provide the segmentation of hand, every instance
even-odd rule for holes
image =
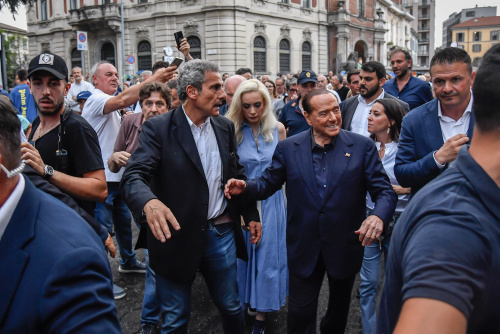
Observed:
[[[147,221],[150,228],[156,239],[161,241],[162,243],[166,242],[166,239],[171,239],[171,234],[167,222],[168,221],[172,226],[176,230],[180,230],[180,226],[175,217],[169,208],[165,206],[162,202],[157,199],[152,199],[146,203],[143,210],[146,215]]]
[[[167,68],[162,68],[157,70],[154,75],[147,80],[145,81],[150,82],[157,81],[165,83],[172,79],[175,73],[177,73],[176,71],[177,67],[172,65]]]
[[[294,100],[298,98],[298,92],[292,92],[294,93],[289,93],[289,101],[290,101]]]
[[[436,151],[434,156],[437,162],[443,165],[456,159],[458,152],[462,146],[467,143],[469,139],[466,135],[462,134],[457,134],[446,141],[440,149]]]
[[[122,119],[129,115],[133,115],[135,113],[132,111],[126,111],[124,114],[123,112]]]
[[[251,236],[250,240],[252,244],[255,244],[260,240],[262,232],[262,226],[260,222],[252,221],[248,224],[249,226]]]
[[[188,55],[190,50],[190,46],[186,38],[183,38],[179,47],[178,48],[178,49],[186,58]]]
[[[411,190],[411,188],[404,188],[398,185],[392,185],[393,189],[396,193],[398,195],[410,194]]]
[[[383,230],[383,221],[379,217],[374,215],[369,215],[363,222],[359,230],[355,231],[356,234],[359,234],[359,241],[362,241],[362,246],[368,246],[370,245],[379,238]]]
[[[104,245],[109,251],[111,257],[114,258],[116,254],[116,248],[114,244],[110,234],[108,232],[108,237],[104,244]]]
[[[242,180],[232,179],[230,179],[225,186],[224,192],[225,196],[229,199],[231,199],[231,195],[239,195],[243,192],[246,187],[246,182]]]
[[[21,142],[21,152],[22,154],[21,159],[25,160],[25,162],[29,165],[39,174],[43,176],[44,176],[45,172],[44,173],[45,165],[38,151],[32,145],[27,142],[23,142],[22,144]]]
[[[111,158],[114,163],[121,167],[125,167],[127,164],[128,159],[130,158],[131,154],[125,151],[120,151],[112,154]]]

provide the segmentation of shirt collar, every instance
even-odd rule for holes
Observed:
[[[320,148],[318,149],[324,150],[328,148],[333,147],[336,141],[336,136],[333,137],[331,142],[327,144],[323,147],[319,145],[315,142],[314,137],[313,128],[311,127],[309,131],[310,131],[311,150],[313,150],[316,148]]]
[[[370,103],[368,104],[364,98],[364,97],[361,96],[361,94],[358,94],[358,101],[363,103],[368,106],[372,106],[375,102],[376,100],[383,99],[385,95],[385,91],[383,88],[382,91],[380,95]]]
[[[182,109],[185,115],[187,120],[190,127],[191,128],[198,128],[192,121],[188,115],[186,113],[183,105],[181,104]],[[210,117],[207,117],[206,121],[199,127],[199,129],[207,126],[207,124],[210,124]]]
[[[465,116],[463,115],[469,114],[472,112],[473,98],[473,94],[472,90],[470,90],[471,94],[471,97],[469,103],[466,108],[464,112],[461,117],[461,118]],[[442,120],[444,120],[444,117],[448,117],[442,114],[441,104],[439,100],[438,101],[438,117]]]
[[[0,208],[0,241],[3,236],[5,231],[20,200],[24,191],[25,187],[25,181],[22,174],[19,176],[19,180],[16,186],[10,195],[4,203]]]

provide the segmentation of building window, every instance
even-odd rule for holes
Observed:
[[[138,51],[137,55],[138,61],[138,70],[151,70],[152,68],[152,63],[151,44],[147,41],[141,41],[138,45]]]
[[[281,3],[288,3],[288,0],[280,0]]]
[[[358,16],[360,17],[364,17],[365,15],[365,0],[358,0]]]
[[[311,6],[310,0],[302,0],[302,7],[305,8],[310,8]]]
[[[413,16],[413,10],[411,7],[409,10],[409,14]]]
[[[473,32],[473,41],[481,41],[481,32]]]
[[[199,38],[195,36],[189,36],[191,37],[187,37],[187,41],[190,46],[190,52],[191,56],[195,59],[200,59],[202,58],[201,51],[201,42]]]
[[[464,33],[456,33],[456,41],[459,42],[463,42],[464,40]]]
[[[81,51],[78,51],[77,48],[74,48],[71,52],[71,68],[78,67],[82,67]]]
[[[42,21],[46,21],[47,19],[47,1],[45,0],[41,0],[40,4],[41,6],[41,19]]]
[[[481,52],[481,44],[473,44],[473,52]]]
[[[461,44],[457,46],[459,47],[457,48],[464,49],[464,45],[462,44]]]
[[[101,49],[101,60],[105,60],[112,64],[114,67],[115,65],[115,52],[113,44],[109,42],[108,42],[104,44],[103,45]]]
[[[482,59],[481,57],[474,57],[473,61],[473,65],[479,67],[480,63]]]
[[[475,17],[475,11],[467,11],[465,16],[468,17]]]
[[[111,4],[112,2],[112,0],[102,0],[102,4],[104,5],[105,4]]]
[[[312,52],[311,44],[307,41],[302,44],[302,71],[306,70],[310,70],[312,69],[311,62],[311,56]]]
[[[77,0],[70,0],[70,10],[78,9],[77,8]]]
[[[254,40],[254,71],[257,73],[265,73],[266,71],[266,42],[264,38],[259,36],[257,36]]]
[[[147,0],[139,0],[138,2],[139,4],[146,3],[149,1]]]
[[[493,41],[497,41],[499,40],[500,32],[500,31],[496,30],[498,31],[491,31],[490,34],[490,40]]]
[[[286,74],[290,73],[290,44],[288,40],[284,39],[283,38],[280,42],[279,47],[279,68],[281,73],[285,73]]]

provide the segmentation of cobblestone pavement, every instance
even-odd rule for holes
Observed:
[[[114,282],[125,289],[127,294],[124,298],[116,301],[116,305],[121,325],[124,333],[129,334],[140,333],[140,319],[144,289],[145,274],[122,274],[118,272],[119,260],[119,253],[114,260],[109,256]],[[210,298],[208,291],[201,275],[196,276],[192,289],[192,312],[189,325],[189,334],[208,334],[223,333],[222,327],[218,313]],[[345,333],[350,334],[362,334],[359,301],[356,297],[356,290],[359,285],[359,276],[358,274],[351,298],[351,307],[347,327]],[[287,304],[280,311],[269,314],[266,321],[266,334],[279,334],[286,333],[286,324]],[[321,291],[318,309],[318,327],[320,318],[324,315],[327,305],[328,287],[326,278]],[[250,334],[253,318],[246,316],[247,330]],[[137,250],[137,258],[142,261],[144,260],[144,250]],[[132,222],[134,233],[134,242],[137,238],[138,230]]]

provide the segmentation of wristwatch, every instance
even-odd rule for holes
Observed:
[[[43,175],[47,180],[51,178],[53,176],[54,172],[54,171],[53,167],[49,166],[50,165],[45,165],[44,170],[44,175]]]

